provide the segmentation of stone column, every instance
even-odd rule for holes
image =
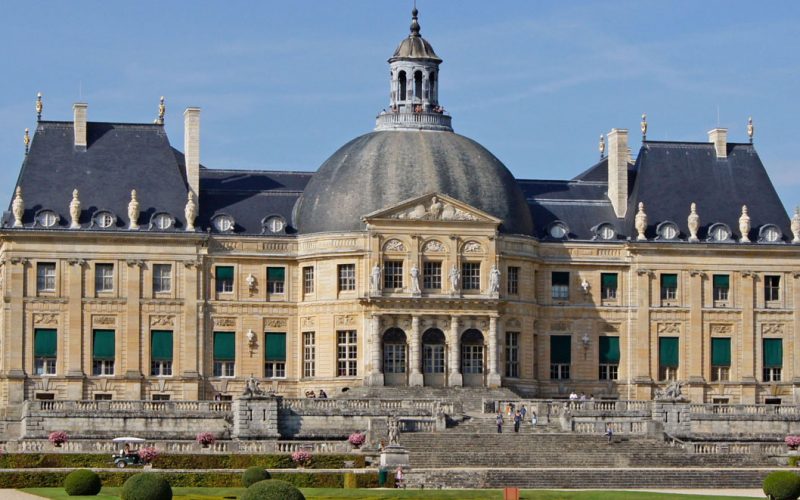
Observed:
[[[497,323],[497,317],[491,316],[490,319],[488,339],[488,358],[489,370],[487,380],[487,387],[493,388],[500,387],[501,383],[501,378],[498,369],[498,346]]]
[[[741,275],[741,294],[742,322],[741,341],[742,363],[738,370],[742,387],[741,404],[756,404],[756,375],[755,354],[756,350],[755,341],[756,336],[754,311],[755,297],[754,293],[756,276],[752,271],[743,271]]]
[[[384,386],[384,376],[382,372],[382,345],[380,322],[380,315],[373,313],[370,323],[370,356],[371,364],[369,373],[366,381],[366,385],[375,386]]]
[[[652,271],[640,269],[637,272],[637,288],[638,298],[636,322],[634,332],[628,332],[634,336],[634,357],[636,361],[634,383],[636,387],[635,399],[651,399],[651,385],[653,381],[651,370],[651,358],[650,317],[651,277]]]
[[[409,354],[409,365],[410,369],[409,384],[411,386],[422,386],[424,383],[422,374],[420,370],[420,351],[421,347],[420,330],[420,317],[415,315],[416,316],[412,316],[412,323],[410,339],[408,344]]]
[[[458,316],[451,316],[451,321],[450,338],[448,342],[449,346],[449,369],[448,386],[463,386],[463,378],[460,372],[460,351],[459,328],[459,320]]]

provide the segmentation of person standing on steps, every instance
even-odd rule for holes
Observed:
[[[613,440],[613,431],[610,423],[606,423],[606,427],[605,436],[606,434],[608,440],[608,444],[611,444]]]
[[[514,432],[518,434],[520,426],[522,420],[521,411],[517,410],[514,415]]]
[[[527,414],[527,410],[524,404],[521,407],[520,411],[522,419],[522,421],[523,423],[525,419]]]
[[[534,428],[536,426],[538,421],[537,417],[536,412],[532,410],[531,413],[531,424]]]
[[[502,433],[503,420],[503,416],[501,412],[498,412],[496,419],[497,431],[497,433]]]

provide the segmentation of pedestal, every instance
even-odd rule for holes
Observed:
[[[459,387],[463,386],[463,378],[461,373],[457,372],[450,372],[448,379],[448,387]]]
[[[379,372],[377,373],[372,373],[368,375],[365,379],[365,385],[370,386],[385,386],[384,378],[384,374]]]
[[[497,373],[490,373],[487,377],[486,383],[488,388],[499,388],[501,385],[501,376]]]
[[[380,463],[381,467],[387,467],[391,468],[399,466],[406,467],[410,465],[408,450],[401,446],[397,445],[389,445],[381,452],[380,459]]]
[[[418,372],[414,373],[411,373],[409,377],[409,386],[415,387],[416,386],[423,386],[424,384],[424,378],[422,373]]]
[[[243,397],[234,401],[232,406],[233,412],[233,430],[232,437],[236,439],[259,439],[280,438],[278,423],[278,409],[281,396],[260,396]]]

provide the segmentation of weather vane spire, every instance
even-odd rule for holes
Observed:
[[[414,5],[412,11],[412,20],[410,28],[412,37],[420,37],[420,25],[418,21],[418,11],[416,7],[416,1],[414,1]]]
[[[36,103],[35,108],[37,115],[37,121],[41,121],[42,112],[43,110],[42,93],[38,91],[37,95],[37,99]]]

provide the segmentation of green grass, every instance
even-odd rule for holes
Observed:
[[[347,499],[370,500],[395,500],[399,499],[422,500],[500,500],[503,496],[502,490],[420,490],[340,489],[302,489],[308,500],[334,500]],[[693,500],[742,500],[735,497],[664,494],[640,492],[602,491],[567,491],[523,490],[521,494],[521,500],[670,500],[674,499]],[[217,500],[227,496],[240,496],[244,488],[173,488],[174,500]],[[104,487],[98,496],[68,496],[62,488],[28,488],[21,490],[37,495],[56,500],[117,500],[122,487]]]

